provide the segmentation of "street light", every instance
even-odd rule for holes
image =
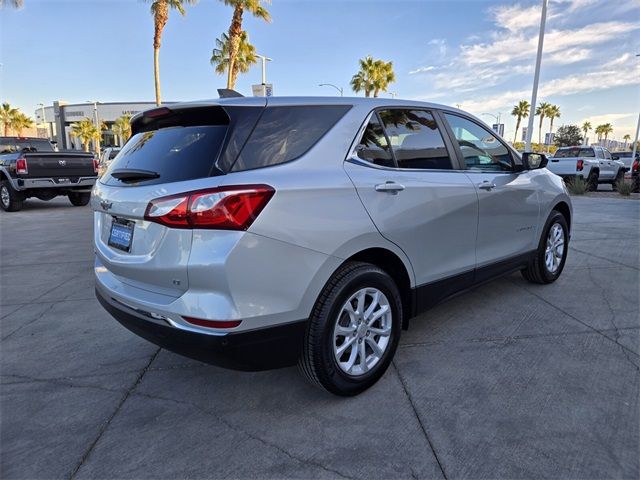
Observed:
[[[42,123],[43,121],[44,129],[46,130],[47,134],[47,138],[49,138],[49,129],[47,128],[47,124],[45,114],[45,108],[44,103],[38,103],[38,106],[41,107]]]
[[[98,116],[97,107],[98,101],[94,100],[88,100],[85,102],[93,104],[94,114],[94,122],[97,129],[99,133],[99,135],[95,140],[96,153],[99,155],[100,153],[100,139],[101,133]]]
[[[390,98],[395,99],[397,95],[397,93],[395,92],[386,92],[392,97]]]
[[[543,47],[546,18],[547,6],[548,0],[542,0],[542,9],[538,45],[532,93],[531,108],[534,112],[536,107],[538,87]],[[529,116],[526,139],[525,146],[525,151],[531,151],[531,137],[533,132],[534,116],[532,111]]]
[[[341,98],[343,95],[343,88],[330,83],[322,83],[318,85],[321,86],[329,86],[334,88],[338,91],[339,91]]]

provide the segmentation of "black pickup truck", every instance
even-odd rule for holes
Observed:
[[[35,197],[42,200],[50,200],[57,196],[66,195],[73,206],[83,206],[88,204],[92,187],[96,181],[98,169],[98,160],[93,153],[70,150],[57,152],[49,140],[38,138],[15,137],[0,137],[0,207],[8,212],[21,210],[24,199]]]

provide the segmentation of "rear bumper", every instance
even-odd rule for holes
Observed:
[[[103,294],[100,289],[96,289],[96,296],[104,308],[122,325],[139,336],[163,348],[184,356],[210,364],[236,370],[257,371],[279,368],[296,364],[302,350],[306,321],[301,321],[259,329],[221,335],[199,333],[170,326],[167,322],[145,318],[120,306]]]
[[[18,191],[30,189],[54,188],[57,189],[83,190],[90,191],[94,184],[98,176],[94,177],[80,177],[74,181],[71,179],[67,182],[60,182],[59,179],[49,178],[10,178],[13,188]]]

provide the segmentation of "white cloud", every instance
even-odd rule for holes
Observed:
[[[430,65],[428,66],[420,67],[416,69],[409,71],[409,75],[413,75],[415,74],[428,72],[436,69],[436,67],[432,65]]]
[[[428,44],[437,47],[438,51],[438,52],[441,56],[445,56],[447,53],[447,43],[445,39],[437,38],[429,41]]]
[[[632,119],[636,117],[637,113],[633,112],[626,113],[612,113],[599,115],[589,116],[583,120],[591,122],[592,126],[599,125],[605,123],[610,123],[614,124],[618,121],[624,119]],[[629,122],[618,122],[624,124],[629,124]]]
[[[506,29],[512,32],[518,32],[530,27],[539,26],[540,20],[541,8],[537,5],[529,7],[523,7],[519,4],[496,7],[491,11],[498,26]]]
[[[592,57],[592,50],[588,49],[580,48],[571,48],[569,49],[553,53],[546,60],[554,64],[559,64],[559,65],[575,63],[586,60]]]

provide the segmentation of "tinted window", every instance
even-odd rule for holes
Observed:
[[[632,152],[622,151],[624,152],[616,152],[615,155],[616,155],[620,158],[631,158]]]
[[[44,139],[38,140],[40,139],[30,139],[29,142],[31,151],[44,152],[54,152],[53,148],[51,144],[48,140]]]
[[[488,130],[471,121],[456,115],[448,114],[444,114],[452,130],[462,152],[467,169],[478,170],[501,171],[511,171],[513,168],[511,155],[507,147],[499,141],[495,135]]]
[[[0,153],[12,153],[17,151],[17,146],[14,140],[10,139],[1,139],[0,142]]]
[[[611,154],[608,150],[604,149],[604,154],[605,158],[610,160],[611,158],[612,160],[612,156]]]
[[[441,134],[434,118],[429,111],[392,109],[379,112],[394,153],[398,168],[437,169],[451,169],[452,165]]]
[[[131,137],[110,165],[107,173],[117,169],[137,169],[158,172],[159,178],[138,182],[146,185],[182,181],[209,176],[225,136],[227,126],[177,126],[137,133]],[[106,183],[110,185],[126,185],[110,175],[106,175]]]
[[[267,107],[264,111],[250,137],[230,171],[240,171],[276,165],[296,159],[304,154],[349,110],[350,106],[340,105],[338,106],[307,106]]]
[[[109,160],[111,160],[115,158],[118,154],[120,150],[111,150],[109,154]]]
[[[373,115],[364,132],[359,145],[356,149],[356,153],[359,158],[378,165],[390,167],[394,167],[395,165],[386,136],[376,114]]]
[[[572,147],[570,148],[563,148],[557,150],[554,156],[556,158],[561,158],[584,157],[595,157],[593,149],[589,148]]]

